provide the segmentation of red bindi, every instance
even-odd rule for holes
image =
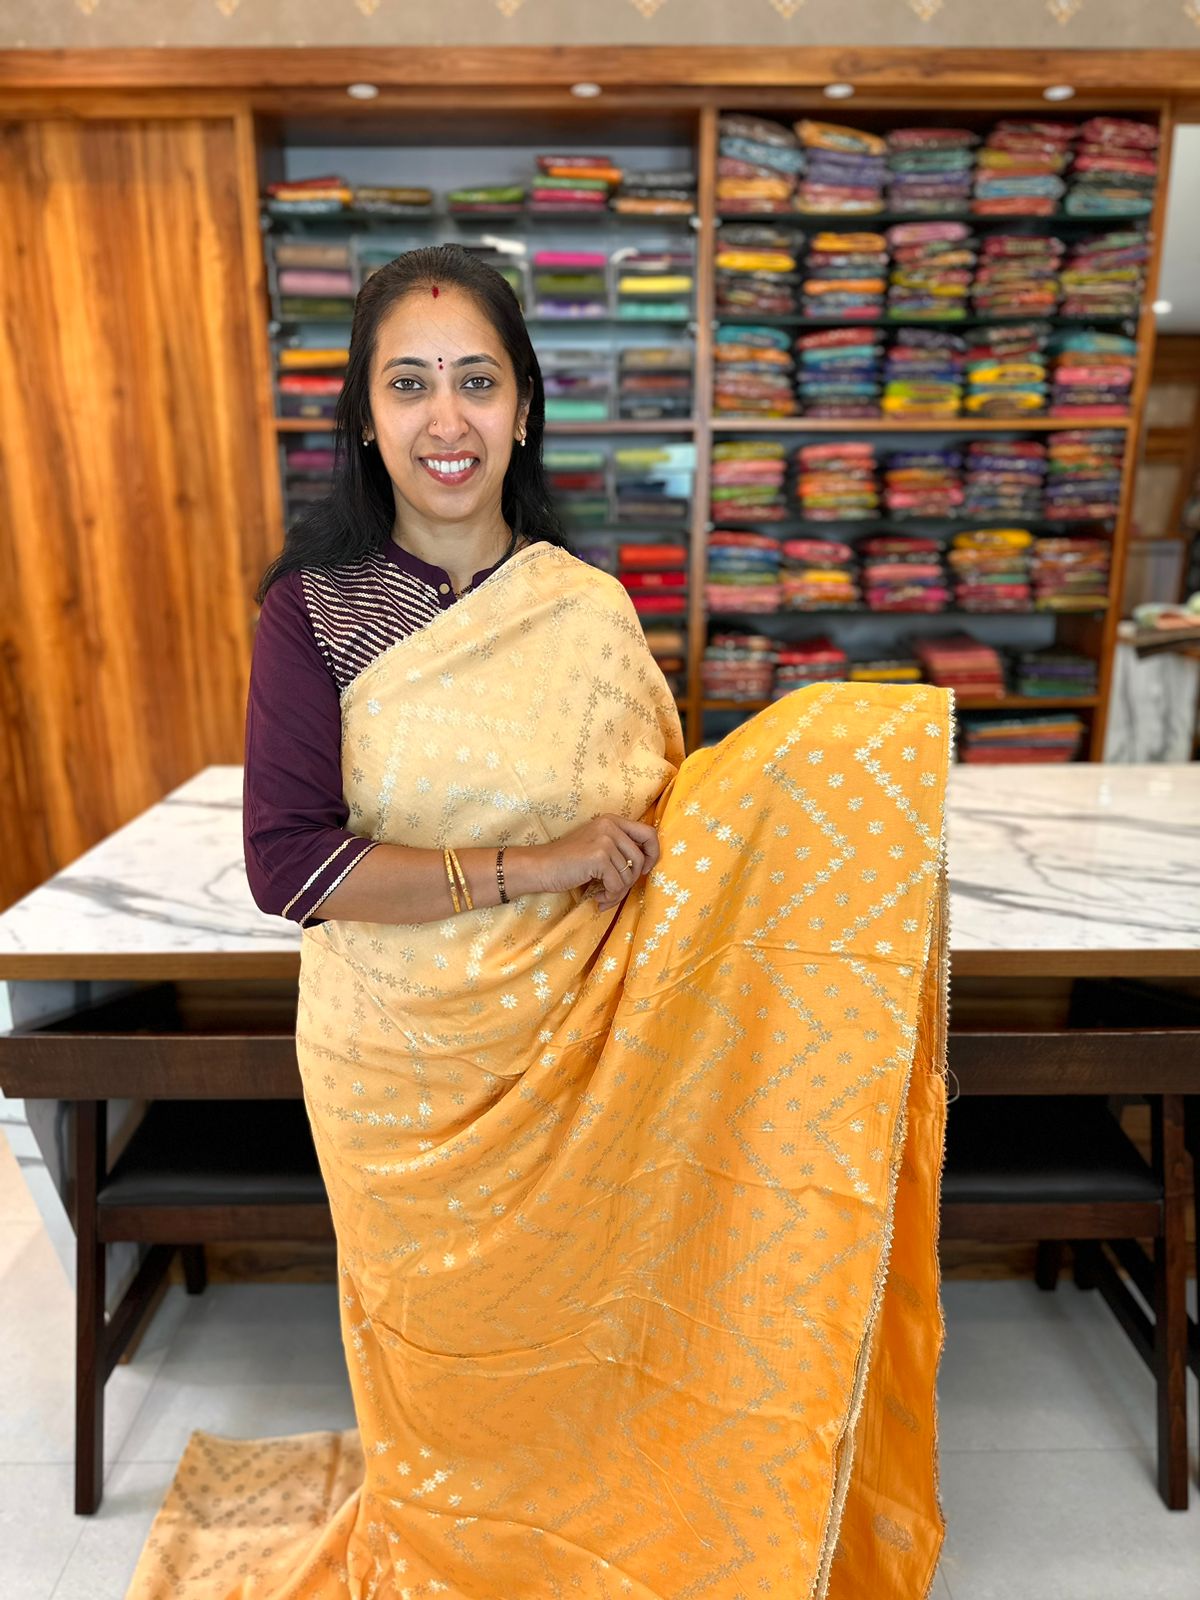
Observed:
[[[439,287],[435,284],[431,286],[431,293],[433,298],[437,298],[439,294]]]

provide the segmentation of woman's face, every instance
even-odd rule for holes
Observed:
[[[406,513],[431,523],[498,518],[503,480],[514,444],[526,425],[529,400],[519,395],[514,371],[499,335],[473,297],[450,285],[414,291],[395,304],[380,323],[371,373],[370,403],[372,422],[367,435],[375,439],[395,490],[398,517],[402,523]]]

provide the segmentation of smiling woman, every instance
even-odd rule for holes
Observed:
[[[339,476],[331,500],[293,534],[268,580],[252,668],[244,791],[247,869],[258,904],[303,924],[296,1045],[303,1092],[337,1236],[342,1333],[358,1428],[268,1441],[193,1436],[140,1560],[129,1600],[390,1600],[394,1596],[667,1600],[689,1590],[720,1600],[756,1593],[904,1600],[928,1593],[942,1536],[935,1481],[934,1378],[941,1335],[934,1240],[945,1092],[946,951],[943,801],[951,735],[949,694],[928,686],[824,684],[782,698],[722,742],[686,757],[677,707],[622,583],[562,549],[541,479],[542,383],[509,287],[460,252],[442,248],[390,262],[359,293],[341,411]]]

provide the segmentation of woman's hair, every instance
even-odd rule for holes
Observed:
[[[308,508],[286,533],[283,550],[265,571],[257,596],[260,604],[271,584],[291,570],[349,565],[384,547],[392,532],[396,511],[393,487],[378,448],[363,449],[359,441],[371,421],[369,398],[370,375],[381,321],[399,300],[418,289],[449,285],[469,293],[497,332],[512,364],[520,396],[530,395],[525,447],[515,446],[502,484],[501,513],[513,532],[566,547],[566,541],[546,486],[541,450],[545,419],[544,389],[539,365],[515,293],[499,272],[456,244],[444,244],[407,251],[373,273],[356,296],[346,375],[335,413],[335,462],[330,494]]]

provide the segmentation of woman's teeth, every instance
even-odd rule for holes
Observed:
[[[456,474],[477,465],[477,458],[469,458],[454,460],[445,460],[433,458],[426,458],[425,463],[431,470],[445,474]]]

